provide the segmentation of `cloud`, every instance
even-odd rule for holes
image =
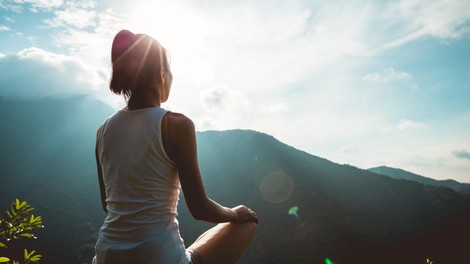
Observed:
[[[409,73],[401,71],[396,70],[392,67],[388,67],[390,68],[386,68],[381,72],[376,72],[368,74],[362,77],[362,80],[369,83],[404,83],[409,87],[413,89],[417,89],[417,86],[413,79],[413,76]]]
[[[10,55],[0,56],[0,96],[8,98],[21,98],[28,99],[44,97],[64,97],[72,95],[89,94],[95,93],[106,84],[104,76],[98,69],[89,66],[79,59],[74,57],[49,52],[36,48],[29,48],[23,50],[16,54]]]
[[[422,128],[426,127],[426,124],[418,122],[416,122],[409,120],[407,120],[403,119],[399,121],[399,123],[395,126],[400,130],[404,130],[411,129]]]
[[[0,32],[5,31],[10,31],[11,30],[8,26],[0,24]]]
[[[14,1],[18,3],[29,4],[34,8],[47,9],[60,7],[63,3],[63,0],[16,0]]]
[[[201,92],[201,99],[203,107],[210,111],[226,111],[237,110],[247,114],[251,102],[244,94],[238,91],[225,86],[220,85],[216,85],[209,89]]]
[[[401,1],[394,1],[385,5],[379,19],[385,22],[383,32],[387,33],[392,38],[384,38],[383,48],[393,48],[421,38],[432,37],[443,39],[456,39],[465,36],[470,30],[470,2],[465,0],[444,1],[436,0],[403,0]]]
[[[200,94],[201,103],[206,112],[203,118],[203,125],[205,129],[221,129],[234,128],[241,124],[237,123],[248,116],[250,112],[250,108],[252,103],[247,96],[239,91],[230,88],[226,86],[216,85],[209,89],[202,91]]]
[[[92,5],[88,6],[69,6],[65,9],[56,12],[55,17],[44,22],[49,26],[57,30],[54,36],[54,40],[57,46],[65,48],[69,54],[82,59],[88,63],[95,65],[109,65],[110,58],[109,57],[112,40],[115,34],[121,29],[126,28],[112,9],[109,9],[100,11],[92,10]]]
[[[54,11],[55,15],[52,19],[45,20],[45,24],[49,26],[54,28],[61,27],[65,28],[70,27],[81,29],[87,29],[85,28],[95,27],[97,24],[97,20],[98,16],[96,11],[78,7],[68,7],[63,10],[58,10]]]
[[[353,145],[347,145],[349,146],[344,146],[342,149],[342,154],[347,155],[357,155],[359,152],[359,150],[357,146]]]
[[[395,7],[395,11],[403,20],[407,21],[410,27],[425,34],[442,38],[456,38],[461,36],[469,27],[468,23],[470,20],[470,6],[467,0],[442,1],[436,0],[431,1],[427,0],[405,0],[407,1],[402,1]]]
[[[28,37],[37,40],[33,44],[33,46],[46,42],[46,46],[49,50],[54,46],[69,55],[80,58],[87,63],[94,65],[109,66],[109,54],[112,40],[114,36],[120,29],[124,28],[122,23],[111,8],[104,9],[98,5],[97,1],[89,0],[72,1],[52,0],[6,0],[0,2],[0,10],[4,9],[11,12],[22,13],[11,16],[20,21],[24,17],[28,17],[26,22],[31,26],[36,26],[41,30],[31,33],[25,33]],[[0,33],[10,28],[0,24]],[[12,23],[15,21],[10,17],[4,17],[8,22]],[[29,14],[32,12],[40,12],[40,15]],[[101,2],[102,6],[108,4]]]
[[[269,114],[279,114],[285,112],[289,110],[289,108],[286,103],[277,103],[277,104],[266,106],[262,108],[262,111]]]
[[[451,153],[456,157],[460,159],[470,159],[470,153],[464,150],[456,150]]]
[[[5,0],[0,3],[0,8],[1,8],[15,12],[19,13],[24,11],[25,8],[33,12],[48,11],[61,6],[63,5],[63,0]]]
[[[425,123],[417,122],[410,120],[404,119],[400,119],[397,124],[383,128],[382,131],[386,132],[397,131],[411,130],[415,129],[426,128],[427,126]]]
[[[5,20],[11,23],[14,23],[15,21],[13,18],[9,17],[4,17]]]

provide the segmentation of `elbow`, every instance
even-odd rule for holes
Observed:
[[[192,217],[196,220],[200,221],[204,221],[205,219],[204,215],[199,213],[191,213]]]
[[[210,214],[206,200],[202,202],[200,202],[192,204],[188,204],[188,207],[191,214],[194,219],[200,221],[208,221],[210,218]]]
[[[203,221],[207,220],[208,217],[206,216],[208,215],[206,211],[202,208],[190,208],[190,212],[192,216],[194,219],[199,221]]]

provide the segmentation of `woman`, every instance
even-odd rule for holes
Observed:
[[[113,69],[110,90],[114,93],[124,95],[128,106],[118,111],[106,120],[97,132],[96,157],[103,209],[108,214],[100,231],[95,250],[96,254],[93,263],[100,264],[137,263],[141,264],[172,263],[234,263],[244,252],[252,240],[258,221],[256,213],[242,205],[232,208],[223,207],[206,196],[198,163],[194,123],[184,115],[163,110],[160,105],[168,99],[173,78],[167,58],[167,52],[155,39],[143,34],[136,35],[124,29],[115,36],[112,47],[112,65]],[[214,223],[220,223],[200,236],[190,247],[185,248],[179,232],[176,210],[180,187],[182,187],[188,208],[194,218]]]

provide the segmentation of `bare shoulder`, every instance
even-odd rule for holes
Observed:
[[[103,126],[105,125],[100,125],[98,129],[97,128],[96,136],[97,142],[101,136],[101,135],[103,131]]]
[[[101,134],[104,126],[102,123],[98,128],[97,130],[97,134]]]
[[[181,163],[187,158],[183,158],[181,154],[188,154],[193,152],[187,149],[195,145],[195,128],[194,124],[191,119],[180,113],[169,112],[164,115],[162,122],[162,136],[164,148],[167,153],[171,159],[177,163]]]
[[[165,126],[172,130],[194,130],[194,124],[192,120],[183,114],[179,113],[172,112],[168,112],[164,117],[163,121]]]

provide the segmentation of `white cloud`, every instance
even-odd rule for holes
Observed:
[[[23,11],[23,9],[21,5],[12,1],[8,1],[9,0],[5,1],[0,1],[0,9],[4,9],[5,10],[17,13],[19,13]]]
[[[342,149],[342,154],[347,155],[357,155],[359,152],[359,150],[357,146],[353,145],[347,145],[349,146],[344,146]]]
[[[63,0],[13,0],[17,3],[26,4],[30,4],[31,6],[36,8],[47,9],[60,7],[63,3]]]
[[[58,23],[62,20],[68,20],[71,22],[65,22],[68,26],[62,27],[58,30],[54,37],[56,44],[60,47],[67,49],[69,54],[82,59],[86,62],[96,66],[103,66],[108,67],[110,63],[110,49],[114,35],[121,29],[125,28],[122,22],[117,16],[111,8],[100,12],[91,10],[81,9],[85,15],[83,18],[77,17],[74,12],[64,11],[64,16],[59,18],[58,16],[49,21],[50,25],[55,27],[54,23]],[[77,7],[71,7],[72,10]],[[66,18],[70,16],[70,19]]]
[[[55,15],[52,19],[45,20],[46,25],[53,27],[65,27],[63,28],[72,27],[82,29],[93,27],[97,26],[97,12],[93,10],[84,9],[84,8],[73,7],[69,7],[63,10],[58,10],[54,11]]]
[[[277,114],[285,112],[289,109],[286,103],[277,103],[277,104],[266,106],[262,108],[263,112],[270,114]]]
[[[61,0],[3,0],[0,4],[0,8],[6,9],[15,12],[19,13],[24,11],[25,8],[33,12],[48,11],[52,10],[53,8],[57,8],[63,5],[63,1]]]
[[[0,24],[0,32],[5,31],[10,31],[11,30],[8,26]]]
[[[9,17],[4,17],[5,20],[11,23],[14,23],[15,21],[13,18]]]
[[[208,111],[214,111],[235,110],[239,111],[243,113],[248,113],[251,102],[244,94],[238,91],[225,86],[220,85],[216,85],[209,89],[201,92],[201,96],[202,104]]]
[[[84,62],[77,58],[49,52],[36,48],[29,48],[19,52],[18,54],[0,57],[0,96],[11,98],[24,98],[28,99],[42,97],[64,97],[72,95],[87,94],[94,94],[103,87],[106,83],[102,73],[97,69],[85,64]]]
[[[396,70],[392,67],[390,67],[385,69],[380,73],[376,72],[368,74],[362,77],[362,80],[366,82],[373,83],[388,83],[399,82],[404,83],[409,87],[413,89],[417,89],[417,86],[413,79],[413,76],[409,73],[401,71]]]
[[[470,6],[468,1],[464,0],[441,1],[437,0],[430,1],[428,0],[402,0],[396,7],[397,14],[409,24],[412,29],[419,31],[425,34],[442,38],[456,38],[461,36],[470,26],[468,23],[470,20]]]
[[[426,126],[426,124],[420,122],[416,122],[409,120],[401,119],[403,120],[400,120],[396,127],[400,130],[414,129],[419,128],[425,128]]]
[[[225,129],[243,126],[242,121],[249,116],[251,106],[252,102],[247,97],[247,96],[239,91],[232,89],[226,86],[216,85],[209,89],[202,91],[200,97],[202,105],[206,111],[202,123],[204,129]]]
[[[424,37],[434,37],[444,39],[452,39],[459,38],[470,32],[470,2],[465,0],[439,1],[441,0],[404,0],[390,2],[384,6],[380,19],[384,22],[384,32],[392,37],[384,37],[383,48],[393,48]]]
[[[402,119],[398,121],[398,123],[392,126],[388,126],[383,128],[382,131],[385,132],[400,131],[425,128],[428,126],[425,123],[417,122],[410,120],[404,119]]]

